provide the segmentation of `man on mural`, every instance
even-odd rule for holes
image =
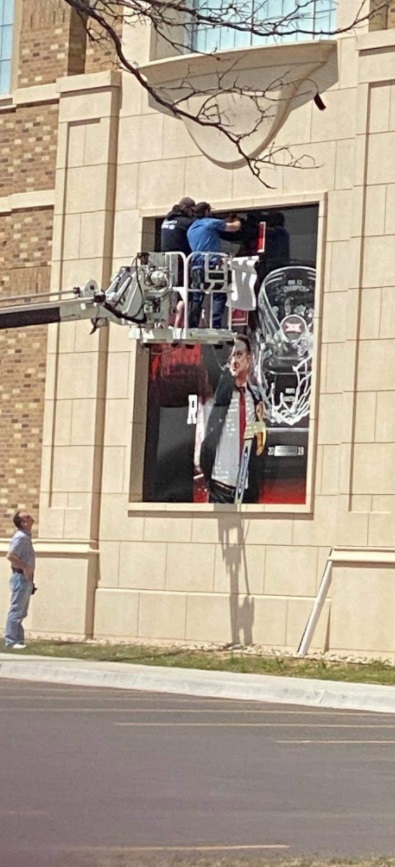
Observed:
[[[35,555],[31,538],[31,532],[34,520],[30,515],[23,511],[16,511],[13,520],[16,530],[11,540],[7,558],[10,562],[12,570],[10,582],[11,596],[11,603],[6,623],[5,636],[5,643],[7,648],[17,650],[25,648],[24,639],[23,619],[27,616],[31,596],[35,591],[34,579]]]
[[[174,205],[163,221],[161,227],[161,252],[179,252],[184,253],[187,257],[191,252],[191,248],[187,236],[187,231],[194,221],[195,217],[195,201],[189,197],[182,197],[178,203]],[[174,327],[182,327],[184,320],[184,303],[180,295],[178,295]],[[183,282],[183,263],[181,258],[178,264],[178,282],[181,286]]]
[[[200,466],[209,489],[209,501],[215,503],[234,503],[241,456],[244,444],[244,436],[247,425],[259,420],[263,421],[263,405],[256,390],[249,380],[252,359],[250,342],[246,336],[240,334],[235,341],[228,364],[219,379],[200,452]],[[259,497],[259,480],[257,459],[263,452],[263,438],[259,434],[254,437],[246,484],[243,497],[244,502],[257,502]]]
[[[238,232],[241,227],[241,220],[235,217],[231,220],[217,219],[211,216],[211,206],[206,202],[199,202],[195,209],[196,219],[187,232],[188,241],[192,251],[197,253],[192,260],[191,278],[192,282],[192,299],[189,312],[189,326],[196,329],[199,325],[204,297],[205,282],[204,277],[204,259],[202,253],[220,253],[222,248],[220,232]],[[227,297],[226,293],[215,292],[213,299],[213,317],[212,324],[214,329],[222,329],[222,319]],[[213,255],[209,263],[211,270],[221,266],[221,257]]]

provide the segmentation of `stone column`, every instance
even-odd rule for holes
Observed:
[[[83,636],[92,634],[95,586],[97,582],[98,542],[107,364],[108,329],[104,328],[92,335],[90,322],[85,321],[49,327],[40,512],[40,537],[43,557],[40,563],[40,584],[48,600],[48,610],[42,605],[35,606],[31,622],[34,631]],[[103,287],[108,286],[112,264],[112,248],[120,78],[118,72],[104,72],[89,75],[68,77],[58,81],[59,99],[59,126],[55,202],[52,271],[52,291],[63,291],[93,278]]]

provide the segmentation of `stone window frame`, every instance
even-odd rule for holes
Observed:
[[[6,109],[13,104],[12,95],[18,87],[19,48],[22,17],[22,0],[14,0],[12,44],[10,76],[9,88],[6,92],[0,93],[0,109]]]
[[[317,450],[318,416],[321,348],[322,342],[322,315],[324,288],[324,273],[326,240],[327,192],[295,195],[279,195],[268,201],[268,196],[254,197],[253,202],[249,200],[215,202],[215,209],[227,211],[244,209],[248,207],[265,207],[282,208],[293,205],[316,205],[318,210],[317,257],[316,270],[317,274],[315,316],[315,337],[313,354],[311,407],[309,429],[309,448],[306,479],[306,503],[301,505],[289,504],[244,504],[240,506],[230,504],[220,506],[221,511],[240,512],[250,515],[272,515],[313,514],[314,510],[315,471]],[[146,502],[142,498],[145,443],[148,378],[148,354],[141,346],[136,353],[132,414],[132,428],[129,458],[129,498],[128,509],[129,513],[142,512],[178,513],[182,512],[209,513],[219,509],[215,504]],[[158,215],[158,209],[141,210],[141,220],[147,234],[143,234],[142,240],[147,242],[153,231],[154,220]]]

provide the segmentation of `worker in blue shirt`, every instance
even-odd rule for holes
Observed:
[[[191,278],[192,290],[192,298],[189,313],[189,327],[194,328],[198,327],[204,298],[204,257],[198,254],[208,252],[215,254],[221,252],[221,232],[238,232],[241,227],[241,221],[236,218],[231,221],[213,218],[211,214],[211,206],[206,202],[199,202],[195,209],[196,219],[187,232],[187,236],[192,252],[198,255],[192,257]],[[222,319],[227,297],[226,293],[215,292],[213,299],[213,328],[220,329],[222,324]],[[213,255],[209,261],[210,268],[221,267],[221,258]]]

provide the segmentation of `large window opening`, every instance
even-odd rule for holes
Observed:
[[[237,233],[222,233],[222,251],[234,256],[252,256],[257,253],[259,238],[259,227],[262,222],[271,223],[274,215],[282,215],[289,238],[289,248],[290,264],[296,264],[315,265],[317,244],[318,217],[316,205],[305,205],[301,206],[290,206],[279,208],[250,208],[237,210],[237,215],[242,218],[242,229]],[[149,218],[144,221],[143,227],[144,249],[151,249],[159,252],[161,248],[160,243],[160,234],[164,216],[156,218]],[[229,211],[213,211],[212,217],[224,219],[229,217]]]

